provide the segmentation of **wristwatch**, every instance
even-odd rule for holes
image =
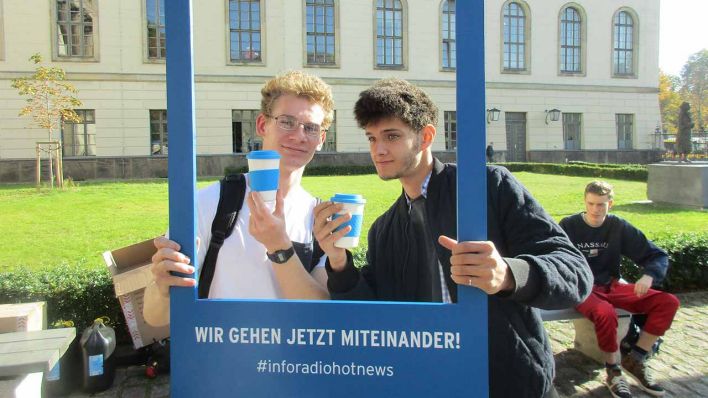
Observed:
[[[292,245],[290,248],[283,250],[278,250],[273,253],[266,253],[269,260],[273,262],[273,263],[282,264],[288,261],[292,256],[295,252],[294,248]]]

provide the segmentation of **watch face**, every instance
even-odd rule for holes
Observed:
[[[272,262],[280,264],[287,262],[289,259],[294,253],[294,249],[292,247],[289,249],[283,250],[279,250],[271,254],[267,252],[267,256]]]

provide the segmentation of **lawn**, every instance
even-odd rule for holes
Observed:
[[[0,225],[4,230],[3,248],[0,252],[0,273],[22,265],[34,268],[51,266],[62,263],[82,264],[88,267],[103,267],[101,252],[153,237],[164,232],[167,227],[167,183],[163,180],[121,182],[86,182],[65,191],[44,192],[37,194],[34,188],[24,186],[0,186]],[[696,231],[708,232],[708,212],[635,202],[646,201],[646,184],[641,182],[610,180],[615,186],[616,196],[615,213],[629,220],[647,233],[650,238],[665,233]],[[337,192],[362,193],[367,199],[363,237],[377,216],[383,212],[401,192],[400,184],[396,181],[383,182],[374,175],[337,177],[306,177],[302,184],[314,195],[326,200]],[[582,191],[589,178],[546,175],[527,173],[516,173],[518,177],[556,220],[582,209]],[[209,185],[212,181],[199,181],[199,186]]]

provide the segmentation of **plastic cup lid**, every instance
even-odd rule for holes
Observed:
[[[258,150],[256,151],[252,151],[248,153],[247,158],[250,159],[280,159],[280,156],[278,152],[273,150]]]
[[[363,204],[367,202],[362,195],[356,194],[348,194],[336,193],[330,200],[333,202],[345,203],[358,204]]]

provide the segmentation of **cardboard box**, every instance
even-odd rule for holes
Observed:
[[[104,252],[103,257],[112,276],[116,295],[121,305],[134,346],[137,349],[163,339],[169,336],[169,325],[160,327],[154,327],[146,323],[143,317],[143,299],[145,287],[152,281],[150,270],[152,256],[156,250],[152,239],[111,251]]]
[[[46,329],[47,325],[47,314],[45,302],[34,302],[32,303],[4,304],[0,306],[0,333],[34,331]]]

